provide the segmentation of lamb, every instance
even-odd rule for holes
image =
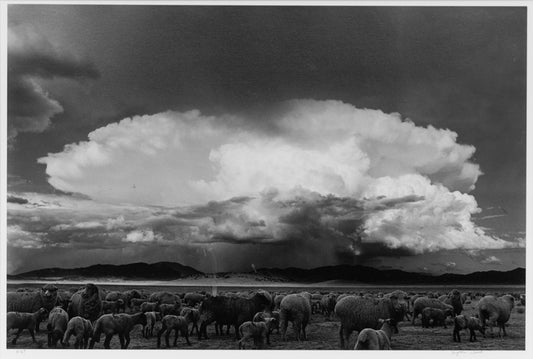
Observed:
[[[379,322],[379,318],[391,318],[390,324],[393,326],[395,332],[398,332],[397,323],[403,320],[405,313],[405,308],[398,301],[397,297],[393,296],[389,298],[374,299],[370,299],[357,296],[346,296],[337,302],[335,309],[335,313],[340,319],[341,323],[339,333],[341,349],[345,349],[350,336],[353,331],[360,331],[366,328],[378,329],[381,326]]]
[[[144,313],[146,317],[146,323],[143,327],[142,333],[144,338],[148,338],[152,336],[153,334],[153,330],[156,322],[161,320],[162,316],[161,313],[152,311],[153,312],[146,312]]]
[[[465,300],[462,294],[456,289],[453,289],[449,294],[440,296],[438,299],[444,303],[452,306],[453,308],[453,315],[460,315],[463,309],[463,304]]]
[[[269,312],[265,311],[262,312],[259,312],[255,314],[252,320],[252,322],[266,322],[268,318],[273,320],[269,320],[270,323],[269,328],[270,326],[269,332],[269,336],[273,330],[276,329],[279,335],[279,325],[280,315],[278,311]]]
[[[473,317],[468,317],[463,315],[459,315],[454,318],[454,323],[453,340],[461,343],[460,331],[463,329],[469,329],[470,333],[470,342],[477,341],[475,330],[477,330],[482,333],[485,338],[485,331],[479,318]]]
[[[88,345],[90,339],[93,333],[93,327],[90,321],[79,316],[77,316],[69,320],[62,342],[64,346],[69,346],[69,340],[71,335],[75,335],[76,338],[75,343],[75,349],[86,349]]]
[[[121,349],[126,349],[130,342],[130,333],[134,326],[139,325],[146,326],[146,317],[144,313],[128,314],[122,313],[120,314],[104,314],[97,320],[94,326],[94,332],[90,342],[89,349],[95,348],[94,347],[95,342],[99,342],[101,334],[104,333],[106,337],[104,343],[104,349],[110,349],[110,341],[115,334],[118,334],[121,346]]]
[[[148,302],[148,299],[140,298],[132,298],[130,302],[130,306],[133,311],[134,311],[139,308],[144,302]]]
[[[177,302],[174,304],[163,304],[159,305],[159,310],[161,314],[162,317],[169,314],[176,315],[180,315],[181,307],[181,302]]]
[[[449,308],[444,311],[443,310],[429,307],[425,307],[422,312],[422,328],[429,328],[431,320],[431,327],[434,327],[436,325],[443,325],[445,330],[447,328],[445,322],[446,316],[453,316],[452,309]]]
[[[503,335],[506,336],[505,323],[507,323],[510,317],[512,309],[514,308],[514,298],[510,295],[505,295],[498,298],[491,295],[484,296],[479,302],[478,305],[479,318],[484,329],[488,319],[491,335],[494,336],[493,329],[494,324],[498,324],[499,329],[498,336],[501,337],[501,333],[503,329]]]
[[[174,329],[175,335],[173,346],[176,347],[177,343],[178,334],[180,334],[185,338],[188,345],[191,345],[190,341],[189,341],[188,326],[190,318],[183,317],[183,316],[168,315],[162,318],[162,327],[157,335],[157,348],[160,348],[161,344],[161,335],[166,332],[165,337],[166,348],[170,347],[169,342],[169,336]],[[193,315],[190,312],[189,315]]]
[[[141,304],[140,309],[143,313],[151,311],[159,311],[159,303],[155,302],[145,302]]]
[[[253,338],[255,348],[263,348],[266,340],[266,344],[270,344],[269,336],[272,329],[271,325],[275,319],[273,318],[265,318],[265,321],[260,322],[248,321],[241,324],[238,329],[240,334],[241,338],[238,343],[239,350],[246,348],[244,344],[248,339]]]
[[[66,290],[59,291],[58,289],[57,296],[56,305],[59,306],[66,311],[68,310],[68,306],[70,302],[70,299],[72,295],[69,291],[64,291]]]
[[[57,301],[57,292],[58,288],[54,285],[48,284],[41,288],[39,292],[8,292],[6,300],[7,302],[7,306],[6,310],[9,312],[18,312],[33,313],[42,308],[46,309],[48,311],[52,310],[56,305]],[[35,324],[35,328],[36,332],[39,332],[40,319]]]
[[[24,329],[28,329],[32,338],[34,344],[35,342],[34,330],[37,324],[45,318],[48,312],[45,308],[39,308],[36,312],[32,313],[20,312],[8,312],[6,316],[6,323],[7,327],[6,334],[11,329],[18,329],[16,336],[11,343],[15,345],[20,335]]]
[[[299,342],[302,339],[307,340],[305,329],[309,321],[311,314],[311,307],[310,302],[304,295],[298,294],[290,294],[283,298],[280,305],[280,321],[282,340],[286,341],[286,332],[289,320],[293,323],[293,327],[295,332],[296,338]]]
[[[85,285],[85,287],[72,295],[71,300],[67,311],[70,318],[78,316],[88,319],[92,322],[99,318],[102,311],[102,301],[98,287],[90,283]]]
[[[381,328],[377,330],[370,328],[366,328],[362,330],[359,334],[355,345],[354,350],[390,350],[391,348],[390,342],[392,335],[394,327],[391,323],[391,319],[379,319],[377,322],[381,324]]]
[[[199,293],[197,293],[189,292],[184,295],[183,300],[187,305],[191,307],[195,307],[196,305],[201,303],[205,297],[205,296]]]
[[[436,298],[422,297],[418,297],[415,301],[413,305],[413,311],[412,324],[415,325],[415,320],[425,307],[429,307],[446,311],[446,310],[451,309],[453,312],[453,307],[450,305],[444,303]]]
[[[190,335],[192,335],[194,331],[195,327],[198,335],[198,322],[200,318],[200,314],[198,309],[186,307],[181,310],[180,315],[190,320],[189,324],[192,323],[192,327],[190,333]],[[189,310],[193,314],[189,315],[188,314]]]
[[[102,300],[102,312],[105,314],[112,313],[114,314],[119,312],[122,307],[124,310],[125,304],[124,300],[120,299],[119,299],[115,301]]]
[[[58,341],[61,341],[66,330],[69,319],[66,311],[60,307],[54,307],[50,312],[48,318],[47,328],[48,332],[48,347],[56,347]]]

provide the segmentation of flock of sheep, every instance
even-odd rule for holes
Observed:
[[[291,321],[296,341],[307,340],[306,328],[313,314],[320,313],[329,319],[340,321],[339,344],[341,349],[346,349],[351,335],[355,330],[358,334],[354,349],[392,349],[391,340],[394,333],[398,333],[398,323],[409,319],[413,326],[420,315],[422,327],[445,326],[447,318],[453,318],[453,341],[461,341],[460,331],[468,329],[471,341],[476,341],[476,330],[484,336],[487,324],[493,337],[493,326],[499,327],[498,336],[506,336],[505,325],[509,320],[517,299],[525,306],[525,294],[520,294],[497,296],[459,292],[455,290],[441,296],[409,293],[399,290],[386,294],[359,293],[355,294],[322,293],[270,293],[264,290],[249,292],[225,292],[215,296],[204,292],[174,293],[167,291],[148,293],[142,290],[108,291],[91,284],[68,291],[58,289],[55,285],[48,284],[36,291],[22,289],[7,293],[7,334],[12,329],[18,330],[11,342],[14,346],[23,331],[27,330],[35,343],[34,331],[39,331],[40,323],[45,321],[48,338],[48,347],[69,347],[71,335],[75,337],[74,348],[94,348],[104,334],[103,348],[109,348],[113,337],[118,336],[121,349],[127,349],[130,342],[130,333],[135,326],[142,326],[142,336],[147,340],[155,336],[157,348],[161,347],[161,337],[165,338],[165,347],[170,347],[170,337],[174,331],[173,347],[177,346],[178,337],[182,336],[187,344],[192,345],[189,338],[196,330],[197,340],[208,339],[207,326],[214,324],[216,335],[223,335],[225,325],[227,336],[233,326],[239,348],[245,348],[252,339],[254,348],[264,348],[270,346],[270,335],[275,330],[281,334],[281,340],[286,342],[288,325]],[[477,305],[477,314],[473,316],[463,316],[463,303],[476,295],[482,296]],[[154,334],[154,328],[159,321],[158,330]]]

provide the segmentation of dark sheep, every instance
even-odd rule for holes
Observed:
[[[238,327],[246,321],[251,321],[256,313],[263,310],[271,305],[271,300],[263,293],[259,292],[248,298],[239,297],[231,298],[220,296],[215,297],[211,296],[206,297],[200,306],[200,326],[199,339],[204,335],[207,339],[206,326],[214,321],[221,326],[225,324],[234,326],[236,338],[239,339]]]
[[[99,289],[96,285],[89,283],[81,290],[72,295],[68,310],[69,318],[72,318],[76,316],[80,316],[93,322],[100,317],[102,310],[102,302]]]
[[[48,311],[44,308],[39,308],[36,312],[32,313],[18,312],[8,312],[6,316],[6,322],[7,328],[6,332],[9,332],[10,329],[18,329],[16,336],[12,341],[12,344],[16,345],[15,344],[23,330],[26,329],[29,331],[34,344],[35,342],[34,329],[36,328],[36,324],[46,318]]]
[[[199,293],[197,293],[189,292],[189,293],[184,294],[183,301],[187,306],[194,307],[198,304],[199,304],[204,300],[205,296]]]
[[[66,311],[60,307],[56,307],[51,310],[49,314],[47,326],[48,336],[48,348],[56,347],[58,341],[61,341],[66,330],[69,319]]]

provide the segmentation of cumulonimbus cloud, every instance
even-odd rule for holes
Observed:
[[[398,253],[415,254],[446,249],[500,248],[518,245],[487,234],[473,223],[471,216],[480,211],[474,197],[469,194],[481,173],[478,165],[471,162],[474,146],[459,144],[456,132],[430,127],[420,127],[396,114],[386,114],[379,110],[359,109],[351,105],[336,101],[295,100],[287,103],[284,111],[268,119],[268,126],[253,126],[254,120],[229,116],[204,116],[197,110],[186,112],[167,112],[124,119],[91,132],[88,141],[66,145],[63,151],[39,159],[46,167],[50,184],[63,191],[82,193],[97,201],[117,204],[158,205],[176,208],[172,225],[154,217],[153,226],[129,230],[130,242],[149,242],[162,232],[162,237],[175,236],[193,244],[204,243],[312,244],[314,249],[324,245],[338,257],[361,256],[378,253]]]

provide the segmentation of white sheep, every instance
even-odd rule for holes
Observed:
[[[486,325],[486,321],[488,321],[491,335],[494,336],[493,327],[496,323],[499,328],[498,336],[501,337],[501,333],[503,329],[503,335],[506,336],[505,324],[510,318],[511,312],[514,307],[514,298],[510,295],[505,295],[498,298],[491,295],[484,296],[479,302],[478,307],[479,316],[483,329]]]
[[[165,334],[165,341],[167,348],[170,347],[169,342],[169,338],[172,331],[176,332],[173,345],[176,348],[178,335],[180,334],[185,338],[188,345],[191,345],[190,341],[189,341],[188,326],[190,318],[188,318],[181,316],[170,315],[166,315],[162,320],[162,326],[160,330],[157,335],[157,348],[160,348],[161,344],[161,337],[164,332]],[[188,315],[191,315],[190,311]]]
[[[153,334],[153,330],[156,322],[162,320],[162,314],[158,312],[152,311],[150,312],[145,312],[144,314],[146,318],[146,323],[143,327],[142,331],[143,335],[144,338],[148,338],[152,336]]]
[[[270,344],[269,336],[274,324],[275,318],[265,318],[264,321],[259,322],[249,321],[242,323],[239,327],[239,331],[241,338],[238,343],[239,349],[245,349],[245,343],[248,339],[253,338],[255,348],[263,348],[265,344]]]
[[[485,338],[485,331],[483,327],[479,318],[473,317],[468,317],[464,315],[457,315],[454,319],[454,323],[453,340],[461,343],[460,331],[464,329],[469,329],[470,335],[470,341],[472,342],[476,340],[476,336],[475,331],[476,330],[480,331]]]
[[[189,324],[193,323],[192,324],[190,335],[193,335],[194,330],[196,327],[196,331],[197,335],[199,331],[198,328],[198,323],[200,319],[200,315],[199,310],[195,308],[186,307],[181,310],[180,315],[181,316],[185,317],[189,322]],[[188,313],[190,312],[191,314]]]
[[[381,326],[379,330],[368,328],[363,329],[359,334],[355,345],[354,350],[390,350],[391,348],[390,342],[392,335],[394,327],[391,323],[391,319],[379,319],[378,321]]]
[[[285,341],[287,328],[289,321],[293,322],[293,326],[297,340],[307,340],[306,334],[305,330],[311,316],[310,294],[308,299],[306,295],[296,294],[289,294],[282,299],[280,306],[280,321],[282,340]]]
[[[140,305],[140,309],[143,313],[151,311],[159,311],[159,305],[161,305],[157,302],[144,302]]]
[[[119,337],[121,349],[126,349],[130,342],[130,333],[135,325],[139,325],[146,326],[146,318],[144,313],[129,314],[121,313],[119,314],[104,314],[97,320],[94,326],[94,332],[89,346],[92,350],[95,342],[99,342],[101,334],[104,333],[106,337],[104,343],[104,349],[110,349],[110,341],[116,333]]]
[[[29,331],[34,344],[35,342],[34,329],[36,328],[36,324],[45,318],[47,314],[47,310],[44,308],[39,308],[36,312],[32,313],[18,312],[8,312],[6,316],[6,323],[7,327],[6,334],[11,329],[18,329],[16,336],[12,341],[12,344],[16,345],[15,344],[23,330],[26,329]]]
[[[67,325],[67,328],[64,335],[62,344],[65,346],[69,346],[69,340],[71,335],[74,335],[76,339],[75,342],[75,349],[87,349],[89,341],[93,333],[93,328],[92,323],[88,320],[79,316],[70,319]]]

